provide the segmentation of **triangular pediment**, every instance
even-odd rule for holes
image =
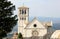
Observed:
[[[36,19],[38,18],[35,18],[31,21],[33,22],[31,22],[24,28],[36,28],[45,29],[45,27],[41,22]]]

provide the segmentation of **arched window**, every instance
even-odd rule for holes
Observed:
[[[25,13],[26,15],[26,11],[25,9]]]
[[[22,10],[22,14],[24,14],[24,10]]]
[[[21,11],[20,9],[20,13],[21,15]]]
[[[25,18],[23,17],[21,17],[20,20],[26,20],[26,16]]]
[[[24,18],[21,19],[24,20]]]
[[[22,9],[22,14],[26,14],[26,9],[24,9],[23,11]]]

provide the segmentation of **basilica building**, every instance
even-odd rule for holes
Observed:
[[[33,37],[33,39],[35,39],[35,37],[37,37],[42,38],[40,39],[46,38],[47,34],[48,33],[49,33],[47,29],[50,27],[52,27],[52,21],[50,22],[40,22],[40,20],[39,20],[35,17],[30,23],[29,18],[29,8],[24,6],[17,8],[19,9],[18,18],[18,33],[21,33],[22,34],[24,38],[28,38]]]
[[[7,38],[6,39],[18,39],[18,34],[21,33],[23,37],[23,39],[60,39],[60,30],[53,30],[52,26],[53,26],[53,24],[52,21],[49,22],[42,22],[39,20],[35,16],[34,19],[32,21],[29,21],[29,8],[24,6],[22,6],[18,8],[19,9],[19,12],[17,16],[18,16],[18,32],[16,32],[16,33],[14,32],[14,34],[11,37]],[[4,39],[5,39],[5,38]]]

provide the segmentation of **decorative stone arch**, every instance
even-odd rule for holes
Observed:
[[[51,39],[60,39],[60,30],[57,30],[52,34]]]
[[[58,38],[60,39],[60,35],[59,33]]]
[[[39,34],[37,30],[33,30],[35,31],[32,31],[32,36],[38,36],[38,34]]]

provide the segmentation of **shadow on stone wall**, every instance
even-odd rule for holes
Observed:
[[[45,35],[44,37],[42,36],[33,36],[31,37],[26,37],[22,39],[46,39]]]

